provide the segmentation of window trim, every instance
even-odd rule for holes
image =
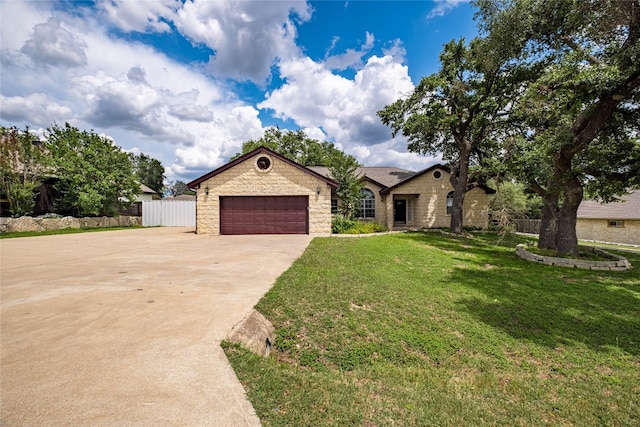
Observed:
[[[445,205],[446,209],[446,215],[450,215],[452,214],[453,202],[453,197],[454,191],[449,191],[451,192],[447,193]]]
[[[375,193],[371,190],[367,188],[362,188],[362,197],[360,201],[360,205],[356,216],[360,219],[376,219],[376,202]]]
[[[625,221],[623,220],[608,220],[608,222],[607,223],[609,228],[624,228],[625,226]]]

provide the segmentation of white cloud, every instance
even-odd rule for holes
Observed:
[[[362,68],[363,64],[362,58],[369,52],[374,45],[375,41],[374,35],[366,31],[366,41],[364,42],[359,50],[353,49],[348,49],[343,53],[335,55],[330,55],[327,53],[325,60],[326,67],[333,70],[344,70],[348,68],[353,68],[358,69]],[[332,50],[339,38],[334,38],[331,49],[328,51]]]
[[[381,123],[376,113],[386,105],[414,89],[406,67],[389,56],[381,57],[371,56],[362,70],[358,71],[352,80],[334,74],[320,64],[305,58],[281,64],[280,69],[282,77],[286,79],[286,84],[268,95],[266,100],[257,106],[261,108],[273,110],[276,116],[284,120],[290,119],[303,127],[319,127],[333,140],[345,147],[358,145],[371,146],[390,139],[390,130]]]
[[[61,122],[67,121],[72,114],[71,109],[64,105],[60,104],[49,98],[46,94],[40,93],[34,93],[27,96],[19,96],[7,97],[0,95],[0,104],[2,107],[0,110],[0,118],[5,121],[11,122],[19,126],[23,123],[46,127],[52,124],[54,121]]]
[[[217,1],[199,0],[186,1],[178,12],[174,22],[178,29],[194,43],[202,43],[215,51],[215,55],[211,57],[209,66],[212,73],[217,76],[243,80],[250,80],[262,84],[269,79],[271,67],[277,58],[287,59],[298,52],[295,42],[297,31],[291,16],[295,16],[300,23],[310,19],[310,10],[306,2],[296,1],[245,1],[221,0]]]
[[[434,7],[427,16],[427,19],[429,19],[444,15],[460,5],[465,3],[469,3],[470,0],[435,0],[435,5]]]
[[[180,6],[180,2],[176,0],[131,1],[123,0],[102,0],[98,2],[98,7],[102,9],[104,17],[109,21],[124,31],[129,32],[135,31],[140,32],[166,32],[170,31],[170,26],[166,23],[172,18],[174,13]]]
[[[45,23],[37,24],[34,28],[32,37],[26,41],[21,50],[32,59],[34,63],[62,67],[78,67],[86,64],[87,59],[84,50],[86,45],[81,38],[62,27],[60,20],[53,18],[49,18]]]

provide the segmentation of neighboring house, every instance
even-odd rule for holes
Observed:
[[[337,209],[336,184],[328,175],[328,169],[324,167],[304,167],[266,148],[261,147],[187,184],[188,188],[196,189],[197,210],[196,231],[200,233],[227,234],[326,234],[331,232],[331,216]],[[450,226],[450,213],[453,189],[449,181],[450,170],[442,165],[435,165],[418,173],[398,168],[379,167],[361,168],[357,171],[366,180],[360,215],[362,219],[378,222],[392,229],[446,227]],[[487,228],[488,222],[488,195],[495,192],[486,186],[479,186],[466,193],[464,207],[464,226]]]
[[[578,209],[576,231],[578,239],[618,243],[622,243],[640,245],[640,189],[630,190],[630,194],[620,197],[621,201],[603,204],[593,200],[583,200]]]
[[[140,193],[136,195],[135,203],[136,202],[151,201],[156,193],[155,191],[143,184],[140,184]]]

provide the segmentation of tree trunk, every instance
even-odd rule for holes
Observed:
[[[580,180],[575,176],[565,179],[564,188],[564,200],[558,216],[557,224],[558,228],[556,236],[556,246],[558,255],[565,256],[563,255],[579,256],[578,240],[576,231],[577,217],[577,211],[583,197],[583,190]]]
[[[543,204],[541,216],[541,223],[539,233],[538,247],[541,249],[556,249],[557,222],[558,210],[558,193],[547,193],[543,195]]]
[[[468,183],[468,177],[469,161],[471,150],[471,143],[465,137],[459,144],[460,148],[460,155],[459,164],[451,170],[450,182],[454,188],[451,214],[450,231],[457,234],[461,234],[463,230],[463,205]]]
[[[461,234],[463,230],[463,207],[464,199],[466,188],[461,190],[457,189],[454,189],[451,216],[450,231],[454,233]]]

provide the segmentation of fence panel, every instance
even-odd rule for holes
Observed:
[[[146,201],[142,202],[142,226],[195,226],[196,222],[196,201],[171,201],[157,200],[155,201]]]
[[[537,219],[515,219],[516,227],[517,232],[532,234],[539,234],[541,220]]]

